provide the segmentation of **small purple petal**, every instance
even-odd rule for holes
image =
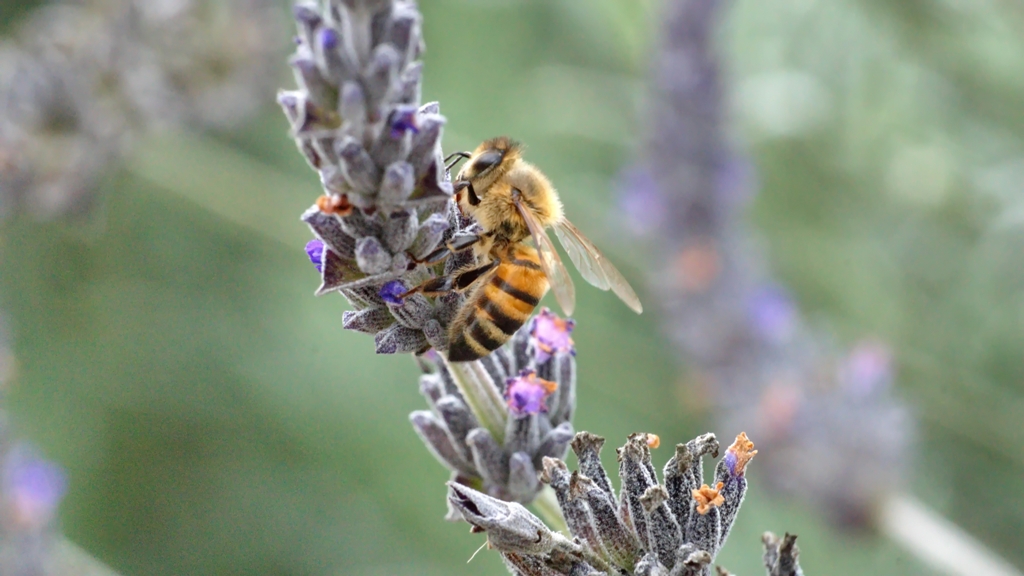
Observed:
[[[326,50],[332,50],[337,47],[339,40],[338,32],[330,28],[324,28],[319,31],[319,41],[322,47]]]
[[[724,462],[730,473],[731,477],[736,477],[736,466],[738,462],[737,454],[733,451],[727,451],[723,459]]]
[[[399,297],[407,291],[407,289],[401,281],[396,280],[388,282],[382,286],[379,292],[379,295],[386,303],[394,305],[402,305],[405,300]]]
[[[305,249],[308,256],[318,272],[322,272],[322,262],[324,247],[324,243],[318,239],[313,239],[306,244]]]
[[[507,379],[505,397],[511,412],[516,416],[523,416],[547,411],[545,400],[558,388],[556,383],[539,378],[533,370],[525,369],[516,377]]]
[[[575,355],[574,343],[570,335],[576,323],[570,319],[564,320],[545,307],[541,309],[540,313],[534,317],[531,327],[531,335],[535,345],[538,364],[542,364],[546,362],[554,355],[561,353],[567,353]]]
[[[11,449],[3,464],[3,495],[17,522],[31,528],[40,528],[50,522],[66,492],[67,480],[63,470],[57,465],[41,458],[34,450],[24,445],[18,445]]]
[[[392,114],[390,123],[391,137],[395,139],[401,138],[408,130],[414,133],[419,133],[419,128],[416,121],[417,112],[417,108],[413,106],[398,106]]]
[[[754,443],[752,443],[743,431],[737,437],[734,443],[729,446],[723,459],[723,461],[729,473],[730,477],[735,478],[744,476],[746,466],[758,452],[754,447]]]

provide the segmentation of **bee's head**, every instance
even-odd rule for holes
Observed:
[[[471,182],[477,190],[481,192],[487,188],[502,175],[508,171],[515,162],[521,157],[522,145],[508,137],[502,136],[485,141],[476,148],[456,177],[454,182],[457,190]]]

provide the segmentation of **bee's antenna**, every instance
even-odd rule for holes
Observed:
[[[450,170],[461,160],[471,158],[471,153],[463,151],[459,151],[451,154],[444,159],[444,161],[446,164],[446,170]]]

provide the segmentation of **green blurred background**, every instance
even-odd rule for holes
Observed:
[[[466,563],[485,538],[443,520],[446,472],[424,449],[406,421],[408,412],[423,407],[410,358],[374,356],[371,337],[341,331],[342,297],[313,298],[318,279],[301,248],[309,235],[297,217],[319,195],[319,183],[290,142],[281,112],[269,106],[265,113],[235,133],[166,135],[148,140],[105,182],[105,203],[85,220],[42,223],[17,218],[0,228],[0,303],[13,332],[18,368],[9,406],[19,430],[67,468],[72,486],[60,513],[66,535],[124,574],[353,574],[358,575],[504,574],[496,554],[485,551]],[[1024,567],[1024,427],[1024,251],[1024,7],[1011,2],[733,1],[720,37],[730,96],[730,137],[754,156],[761,190],[750,214],[779,272],[813,323],[829,324],[844,341],[875,334],[893,344],[899,366],[899,393],[922,422],[912,492],[1015,562]],[[471,148],[483,138],[508,133],[528,143],[528,156],[554,180],[574,221],[617,260],[644,297],[644,247],[624,241],[614,215],[614,179],[642,149],[645,85],[657,33],[659,2],[631,0],[434,0],[421,2],[426,40],[424,101],[439,100],[447,121],[445,151]],[[706,431],[710,418],[682,393],[680,359],[662,336],[657,313],[637,317],[607,294],[581,287],[578,308],[579,403],[575,425],[620,443],[633,430],[656,432],[670,445]],[[749,474],[753,487],[718,563],[738,574],[762,574],[759,537],[762,530],[799,533],[803,567],[810,575],[933,573],[883,537],[835,531],[799,501],[780,501],[759,488],[756,460]],[[8,31],[35,2],[7,2],[0,9]],[[281,86],[292,87],[284,59],[290,47],[281,46]],[[664,448],[654,454],[659,468],[672,454]]]

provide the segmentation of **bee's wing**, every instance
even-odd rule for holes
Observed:
[[[638,314],[642,312],[642,306],[635,292],[624,277],[604,255],[570,222],[564,218],[553,226],[555,232],[570,258],[585,280],[600,289],[605,290],[612,289],[617,296],[630,308]]]
[[[548,279],[558,303],[567,316],[573,313],[575,305],[575,295],[573,283],[552,242],[534,215],[526,208],[518,198],[513,198],[516,208],[528,226],[537,248],[542,269]]]

